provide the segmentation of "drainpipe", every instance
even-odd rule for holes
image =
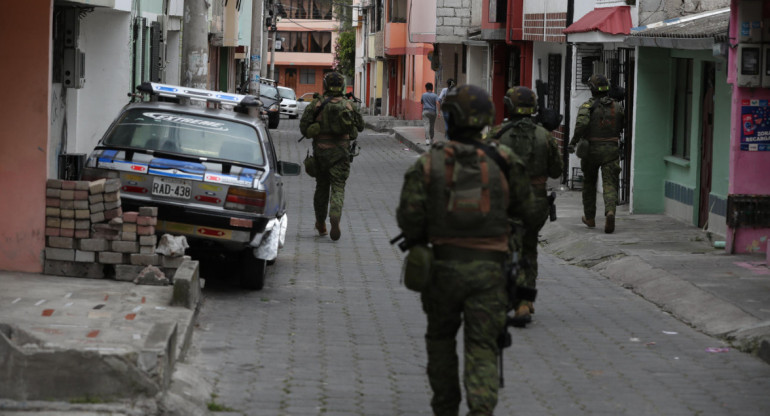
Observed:
[[[567,185],[569,174],[569,157],[568,146],[570,139],[571,96],[572,80],[573,44],[567,41],[567,47],[565,61],[564,105],[565,107],[564,114],[564,138],[562,142],[563,171],[562,176],[562,185]],[[566,22],[566,27],[568,27],[573,23],[574,15],[574,0],[568,0]]]

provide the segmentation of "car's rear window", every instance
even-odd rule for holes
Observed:
[[[286,99],[295,100],[296,100],[296,96],[293,90],[288,88],[278,88],[281,97]]]
[[[144,109],[133,109],[125,112],[118,121],[115,127],[104,140],[104,145],[125,146],[151,150],[165,151],[198,157],[219,158],[257,165],[265,164],[257,130],[249,125],[230,121],[202,116]]]
[[[277,88],[273,86],[265,84],[261,84],[259,87],[260,89],[260,95],[268,97],[279,97],[279,94]]]

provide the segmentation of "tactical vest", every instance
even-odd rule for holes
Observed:
[[[509,226],[507,211],[509,200],[508,182],[497,163],[481,150],[471,145],[452,142],[448,144],[441,143],[434,145],[429,151],[429,156],[425,168],[426,181],[428,185],[428,237],[451,238],[495,237],[508,234]]]
[[[537,125],[533,122],[531,118],[522,118],[522,119],[511,121],[513,124],[500,139],[500,143],[509,147],[525,162],[527,173],[530,177],[543,176],[548,176],[548,164],[549,155],[548,140],[548,133],[544,128]]]
[[[620,104],[608,97],[602,97],[598,99],[594,99],[590,109],[591,115],[587,134],[586,138],[605,138],[618,137],[622,128],[622,111],[619,110]]]
[[[321,134],[325,134],[338,136],[345,135],[353,135],[357,136],[357,130],[355,124],[355,115],[352,113],[355,111],[351,103],[343,97],[335,97],[326,104],[316,120],[319,122],[321,129]]]

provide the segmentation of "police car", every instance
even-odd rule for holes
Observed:
[[[137,90],[150,96],[150,101],[130,103],[122,109],[87,159],[82,179],[121,178],[121,198],[124,211],[132,211],[141,206],[158,206],[157,234],[185,235],[191,247],[202,246],[235,256],[239,263],[241,283],[245,287],[258,290],[263,287],[267,263],[276,260],[279,248],[283,246],[288,220],[283,189],[283,176],[300,174],[300,164],[278,160],[271,136],[263,121],[258,117],[261,102],[252,96],[234,94],[155,83],[143,83]]]

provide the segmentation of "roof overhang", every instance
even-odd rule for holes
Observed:
[[[679,49],[696,50],[712,49],[715,44],[726,42],[728,38],[728,28],[730,12],[729,7],[679,18],[671,19],[644,26],[632,28],[631,35],[625,38],[624,43],[631,46],[640,46]]]
[[[632,26],[632,22],[630,12],[630,6],[615,6],[610,7],[597,8],[591,11],[562,31],[568,35],[590,32],[599,32],[611,35],[628,35]]]

